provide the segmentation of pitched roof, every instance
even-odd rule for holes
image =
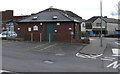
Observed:
[[[117,19],[109,18],[104,18],[102,19],[108,23],[118,23],[118,20]]]
[[[70,11],[64,11],[65,10],[55,9],[55,8],[48,8],[48,9],[42,11],[36,14],[33,15],[25,19],[19,21],[19,22],[58,22],[58,21],[61,22],[62,21],[63,22],[63,21],[74,21],[74,22],[82,22],[82,18]],[[54,17],[56,18],[54,19]],[[35,18],[35,19],[34,18]],[[34,20],[33,20],[34,19]]]
[[[91,22],[91,23],[95,21],[97,19],[101,17],[99,16],[94,16],[89,19],[85,21],[87,22]]]
[[[118,20],[113,18],[102,17],[102,18],[105,22],[110,23],[118,23]],[[101,18],[101,16],[93,16],[93,17],[87,20],[86,22],[90,22],[93,23],[96,19]]]

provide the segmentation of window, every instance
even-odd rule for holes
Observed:
[[[85,24],[82,24],[83,27],[85,27]]]
[[[57,19],[58,18],[56,14],[54,17],[53,15],[53,19]]]
[[[32,20],[37,20],[38,17],[33,17]]]
[[[96,26],[101,26],[101,23],[96,23]]]
[[[34,31],[37,31],[38,30],[38,26],[35,25],[33,28]]]

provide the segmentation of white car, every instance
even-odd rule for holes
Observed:
[[[13,31],[5,31],[1,33],[0,34],[0,38],[13,37],[17,37],[17,33],[16,33]]]

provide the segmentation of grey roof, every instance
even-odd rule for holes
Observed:
[[[108,23],[118,23],[118,20],[117,19],[109,18],[104,18],[102,19]]]
[[[97,19],[101,17],[99,16],[93,16],[93,17],[87,20],[85,21],[87,22],[91,22],[92,23]]]
[[[118,23],[118,20],[113,18],[102,17],[102,18],[105,22],[110,23]],[[101,18],[100,16],[95,16],[91,18],[86,21],[86,22],[90,22],[93,23],[96,19]]]
[[[62,22],[66,21],[69,22],[67,21],[81,22],[82,20],[82,18],[70,11],[65,11],[53,8],[49,8],[45,10],[40,12],[25,19],[18,21],[21,22],[59,22],[57,21]],[[57,19],[53,19],[54,16],[57,16]],[[35,20],[33,20],[34,17],[38,18]]]

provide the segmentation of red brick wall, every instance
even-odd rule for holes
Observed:
[[[31,32],[33,35],[33,40],[35,41],[39,41],[40,39],[40,33],[44,33],[42,32],[43,30],[43,26],[47,24],[42,23],[44,24],[41,26],[40,23],[19,23],[19,24],[16,28],[16,32],[18,33],[20,37],[24,37],[26,41],[27,40],[30,40],[31,38]],[[58,31],[54,33],[54,41],[69,42],[70,42],[71,36],[70,38],[70,33],[73,29],[73,27],[74,23],[59,23],[62,25],[56,25],[56,23],[54,23],[54,30],[56,30]],[[33,31],[33,26],[35,26],[36,24],[39,28],[39,30],[37,31]],[[32,31],[30,32],[28,32],[28,27],[31,27],[32,29]],[[21,28],[20,29],[18,32],[17,28]],[[69,30],[69,28],[72,28],[72,30]]]
[[[40,33],[42,32],[42,26],[38,23],[19,23],[19,25],[17,25],[16,30],[17,34],[18,32],[19,37],[24,37],[26,41],[27,40],[31,40],[31,32],[33,35],[33,40],[35,41],[39,41],[40,37]],[[33,31],[33,26],[34,26],[37,25],[38,27],[38,31]],[[28,27],[31,27],[31,31],[28,31]],[[20,30],[17,29],[20,28]]]
[[[69,42],[70,42],[71,39],[70,32],[73,31],[73,24],[75,23],[61,23],[61,25],[60,26],[56,25],[54,27],[55,30],[57,30],[57,32],[55,32],[55,41]],[[69,30],[69,28],[72,28],[72,30]]]
[[[0,12],[2,13],[2,21],[10,20],[13,19],[13,10],[8,10]]]

